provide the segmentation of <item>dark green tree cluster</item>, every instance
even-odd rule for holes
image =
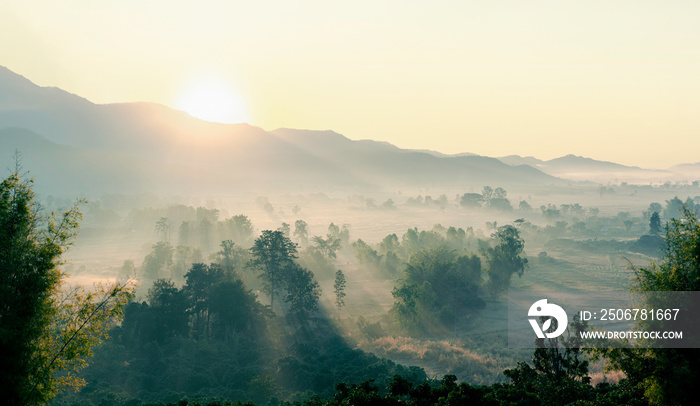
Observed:
[[[154,342],[162,343],[169,339],[177,337],[190,338],[214,338],[226,340],[238,334],[253,334],[264,325],[265,308],[257,302],[256,297],[235,274],[225,271],[222,265],[215,263],[209,265],[198,263],[193,265],[186,275],[186,284],[179,289],[172,281],[165,279],[156,280],[148,291],[147,302],[130,302],[125,309],[125,318],[120,330],[121,337],[134,344]]]
[[[340,318],[340,312],[342,307],[345,306],[345,299],[344,299],[346,295],[345,291],[346,285],[346,279],[345,275],[341,270],[337,270],[334,282],[335,305],[337,309],[338,313],[338,318]]]
[[[647,398],[658,404],[678,405],[693,404],[697,399],[696,391],[688,389],[695,387],[700,380],[700,349],[694,348],[677,349],[669,348],[650,348],[646,349],[604,349],[596,352],[610,360],[610,367],[624,371],[631,385],[644,392]],[[679,291],[700,291],[700,222],[694,208],[681,207],[679,216],[668,222],[666,227],[665,244],[662,260],[658,262],[653,262],[647,267],[635,268],[637,289],[642,292]]]
[[[587,405],[616,406],[620,405],[645,406],[649,404],[624,381],[619,384],[601,383],[594,387],[577,381],[579,387],[573,388],[569,385],[557,386],[554,382],[542,385],[535,384],[539,372],[530,369],[529,373],[519,374],[512,384],[496,384],[489,386],[477,386],[464,382],[459,383],[455,375],[446,375],[440,380],[435,379],[417,384],[397,374],[389,383],[384,385],[373,380],[366,380],[359,383],[338,383],[335,387],[335,393],[326,398],[316,395],[302,401],[291,402],[281,402],[285,406],[340,406],[350,405],[369,406],[452,406],[465,405],[488,406],[578,406]],[[240,402],[232,403],[217,401],[205,404],[209,406],[244,406]],[[182,401],[178,404],[172,403],[167,406],[204,406],[205,403]]]
[[[68,289],[61,286],[66,275],[59,266],[63,264],[60,256],[74,241],[82,215],[77,204],[63,213],[44,216],[35,198],[31,180],[21,180],[18,164],[15,172],[0,183],[0,403],[8,405],[34,405],[45,404],[64,388],[81,386],[84,382],[76,373],[86,365],[94,347],[107,337],[107,326],[120,318],[123,304],[130,298],[133,291],[128,282],[101,286],[89,293],[79,287]]]
[[[270,296],[270,309],[274,311],[274,301],[276,297],[283,296],[284,301],[288,306],[288,315],[295,318],[304,319],[318,310],[318,302],[321,292],[312,272],[296,263],[297,253],[297,245],[293,242],[281,231],[264,230],[254,243],[251,249],[251,259],[248,266],[260,272],[259,277],[263,283],[264,291]]]
[[[432,230],[419,230],[415,228],[409,228],[400,238],[395,234],[389,234],[378,244],[374,247],[359,239],[352,244],[355,256],[360,264],[368,268],[372,271],[380,272],[386,276],[394,278],[400,274],[404,265],[414,253],[424,250],[430,250],[445,246],[461,254],[466,253],[469,247],[476,244],[473,230],[470,226],[467,230],[450,226],[446,228],[437,223]]]
[[[153,245],[150,253],[146,255],[141,267],[141,275],[148,280],[154,280],[159,278],[172,277],[171,270],[172,272],[174,250],[171,244],[166,241],[160,241]]]
[[[432,331],[439,328],[454,327],[461,315],[469,314],[476,309],[484,308],[484,301],[478,296],[481,279],[481,262],[478,256],[459,255],[445,246],[436,249],[420,251],[414,254],[407,264],[402,277],[392,292],[395,302],[392,311],[397,322],[401,327],[413,332]]]
[[[497,295],[509,288],[511,279],[514,274],[522,276],[527,266],[528,260],[523,256],[524,242],[517,228],[510,225],[499,227],[494,236],[497,243],[495,246],[484,249],[482,253],[484,255],[489,277],[488,285],[488,289],[492,295]]]

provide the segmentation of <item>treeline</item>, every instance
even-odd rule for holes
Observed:
[[[180,285],[169,278],[155,278],[142,300],[129,302],[125,307],[123,322],[111,331],[111,339],[96,350],[94,364],[87,368],[85,375],[88,384],[78,396],[63,396],[58,404],[68,404],[79,399],[102,399],[113,396],[126,401],[179,400],[184,394],[261,401],[272,398],[292,399],[314,394],[330,396],[336,382],[360,382],[369,378],[387,384],[397,372],[416,384],[426,379],[421,368],[407,368],[351,348],[336,329],[336,323],[319,307],[320,289],[313,272],[302,264],[297,245],[290,239],[291,229],[283,225],[279,230],[264,230],[247,250],[228,240],[224,240],[208,265],[200,262],[189,265]],[[500,228],[492,245],[485,241],[481,245],[488,273],[493,275],[484,286],[481,257],[467,253],[473,233],[460,229],[439,227],[427,233],[410,228],[400,243],[394,234],[381,243],[386,251],[410,258],[394,291],[396,301],[392,313],[399,329],[406,331],[427,331],[454,325],[460,313],[475,311],[482,307],[486,285],[495,292],[506,287],[509,275],[524,271],[525,258],[520,258],[520,270],[508,267],[509,255],[520,256],[523,244],[514,226]],[[327,236],[310,238],[303,233],[304,222],[296,222],[294,236],[308,241],[303,253],[307,261],[315,255],[331,266],[339,249],[350,249],[348,228],[331,224]],[[172,256],[166,241],[159,241],[145,258],[141,269],[149,276],[171,275],[177,265],[161,258]],[[268,301],[264,306],[240,276],[255,274]],[[336,303],[339,311],[345,295],[345,276],[341,270],[334,272]],[[504,252],[505,245],[513,246],[514,251]]]
[[[244,326],[230,334],[218,335],[215,306],[211,303],[198,308],[192,292],[195,274],[218,277],[227,273],[212,267],[195,270],[181,290],[165,282],[151,288],[148,305],[158,309],[163,298],[181,295],[189,305],[189,337],[177,337],[176,328],[171,329],[173,337],[150,337],[148,344],[128,340],[143,340],[143,335],[129,338],[127,318],[122,327],[115,330],[114,338],[96,354],[96,364],[88,369],[88,384],[77,401],[66,396],[54,404],[82,404],[145,405],[157,401],[180,405],[197,404],[219,405],[227,404],[224,399],[247,399],[255,404],[278,405],[505,405],[662,405],[693,404],[696,396],[692,388],[698,381],[700,358],[698,349],[609,349],[587,350],[589,356],[605,357],[612,367],[623,371],[627,377],[614,384],[602,382],[593,387],[579,333],[587,328],[586,323],[574,318],[566,335],[553,339],[540,339],[530,363],[520,362],[516,367],[503,371],[511,383],[499,383],[488,386],[474,386],[448,375],[439,380],[427,380],[422,370],[403,368],[347,347],[340,336],[328,333],[328,324],[312,327],[293,318],[294,328],[276,336],[268,324],[267,339],[275,345],[260,346],[251,323],[238,322]],[[681,219],[670,222],[666,234],[666,254],[663,260],[635,271],[636,290],[642,291],[700,291],[700,265],[697,253],[700,246],[700,224],[694,212],[684,209]],[[242,301],[240,307],[253,310],[244,317],[266,317],[256,310],[260,305]],[[265,360],[283,345],[288,351],[269,367]],[[201,403],[191,402],[186,398],[202,398]],[[198,340],[192,337],[194,331],[202,337]],[[235,334],[246,330],[253,334]]]
[[[389,278],[395,278],[399,276],[404,266],[413,254],[425,250],[433,250],[444,247],[459,254],[465,254],[478,251],[488,245],[488,238],[471,227],[464,229],[451,226],[447,228],[437,223],[431,230],[419,230],[415,228],[410,228],[400,237],[395,233],[387,235],[378,244],[368,244],[360,238],[352,243],[353,253],[358,262],[372,272],[378,272]]]
[[[459,321],[469,318],[474,312],[484,307],[485,303],[482,297],[486,294],[496,296],[509,288],[512,275],[522,276],[526,268],[528,260],[524,255],[524,242],[515,226],[507,225],[499,228],[494,234],[494,244],[483,243],[480,250],[481,258],[475,254],[460,254],[446,244],[441,244],[435,248],[418,250],[411,255],[392,293],[395,301],[392,313],[399,326],[410,333],[429,332],[455,328]],[[482,256],[487,279],[484,280],[482,273]]]
[[[110,332],[111,338],[95,351],[94,363],[83,373],[88,384],[78,395],[64,394],[55,404],[75,404],[88,399],[95,404],[138,404],[142,401],[176,401],[187,395],[251,400],[261,402],[276,398],[290,399],[307,397],[311,394],[330,395],[336,382],[372,379],[385,383],[395,374],[401,374],[418,383],[426,378],[422,369],[404,367],[352,348],[344,340],[329,317],[323,315],[318,307],[319,289],[313,273],[296,263],[296,245],[280,230],[265,230],[254,242],[244,268],[234,259],[235,243],[223,241],[214,263],[194,263],[186,273],[181,288],[170,279],[158,279],[149,287],[145,300],[129,302],[125,307],[123,322]],[[262,305],[240,277],[240,272],[256,272],[270,300],[270,305]]]

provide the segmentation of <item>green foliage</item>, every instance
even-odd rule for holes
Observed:
[[[636,269],[638,290],[643,291],[695,291],[700,290],[700,224],[696,213],[685,207],[681,210],[682,216],[677,219],[673,219],[667,223],[663,261],[659,263],[651,263],[648,267]]]
[[[156,280],[148,291],[148,303],[129,303],[125,310],[126,316],[120,331],[121,336],[130,342],[139,342],[143,343],[156,342],[160,344],[177,337],[192,337],[200,339],[216,338],[222,340],[229,340],[239,333],[255,331],[263,322],[263,317],[267,315],[263,306],[258,303],[254,294],[246,289],[242,281],[238,279],[235,272],[228,272],[219,264],[206,265],[199,263],[193,265],[186,275],[186,284],[179,290],[171,280]]]
[[[146,327],[145,323],[134,323],[134,318],[144,314],[128,311],[122,327],[114,330],[113,339],[98,349],[95,363],[86,369],[86,376],[89,383],[79,395],[65,395],[60,404],[67,404],[71,398],[78,404],[92,404],[138,405],[152,402],[175,403],[186,396],[203,404],[217,401],[224,404],[221,399],[252,400],[261,404],[273,403],[275,397],[290,399],[319,399],[313,393],[326,397],[332,396],[334,385],[339,382],[359,382],[372,378],[386,387],[394,375],[401,374],[413,385],[425,381],[425,373],[417,367],[407,368],[348,346],[342,337],[333,333],[331,324],[322,322],[310,332],[285,330],[284,339],[276,343],[269,343],[280,326],[273,327],[266,332],[252,328],[227,337],[215,334],[208,338],[192,339],[180,336],[171,336],[162,341],[153,341],[145,335],[133,334],[130,330],[137,326]],[[129,306],[138,305],[141,311],[150,305],[133,303]],[[239,295],[233,296],[230,291],[228,295],[234,302]],[[210,293],[216,296],[216,288]]]
[[[247,247],[253,239],[253,226],[251,221],[247,216],[240,214],[217,223],[220,230],[220,240],[224,240],[229,239],[238,245]]]
[[[495,210],[504,211],[512,211],[513,209],[510,202],[507,198],[507,193],[505,189],[498,187],[493,191],[493,195],[488,202],[488,207]]]
[[[520,361],[516,368],[504,370],[504,374],[512,381],[511,385],[493,385],[495,397],[503,404],[512,404],[507,401],[517,399],[528,400],[517,404],[527,404],[548,406],[569,405],[644,405],[648,404],[642,398],[642,392],[630,386],[628,381],[624,380],[617,385],[602,383],[593,388],[590,384],[591,379],[588,375],[588,361],[583,359],[582,342],[579,333],[587,328],[587,323],[581,321],[577,315],[567,329],[566,338],[538,339],[538,348],[535,350],[531,365]]]
[[[338,317],[340,317],[340,312],[341,308],[345,305],[344,299],[346,295],[345,291],[346,285],[346,279],[344,273],[340,269],[336,272],[334,284],[335,304],[338,311]]]
[[[325,279],[332,278],[337,268],[335,264],[335,259],[327,257],[315,245],[309,245],[299,254],[299,258],[297,258],[296,263],[301,266],[308,269],[313,269],[314,273]]]
[[[151,338],[162,342],[167,337],[175,335],[187,335],[189,327],[186,313],[188,305],[185,293],[178,289],[172,281],[162,279],[154,281],[152,287],[148,291],[148,301],[151,307],[142,311],[148,312],[151,317],[147,320],[148,328],[151,332]]]
[[[481,194],[477,193],[465,193],[459,198],[459,202],[462,207],[469,208],[479,208],[483,206],[485,208],[501,211],[512,211],[513,209],[510,202],[507,198],[507,191],[499,186],[495,189],[489,186],[484,186]]]
[[[249,259],[249,255],[248,251],[235,244],[232,240],[223,240],[220,245],[221,249],[211,256],[214,262],[220,265],[226,274],[234,276],[236,274],[236,270],[244,268]]]
[[[168,242],[164,241],[160,241],[152,246],[152,250],[144,259],[141,270],[142,277],[152,280],[170,276],[171,269],[173,262],[173,255],[174,251],[172,245]]]
[[[620,369],[626,373],[631,385],[642,390],[650,401],[661,404],[690,404],[696,401],[695,395],[686,389],[700,382],[700,350],[695,348],[689,349],[652,348],[648,349],[603,349],[595,352],[607,357],[611,368]],[[669,291],[700,291],[700,223],[695,212],[691,208],[681,207],[679,218],[673,218],[666,226],[664,257],[660,263],[653,262],[647,267],[635,268],[636,278],[636,289],[642,292]]]
[[[359,239],[353,243],[353,247],[355,251],[355,256],[360,264],[367,266],[370,266],[375,269],[379,267],[382,261],[382,257],[377,250],[373,249],[369,244],[365,243],[362,239]]]
[[[359,350],[353,349],[346,344],[341,336],[334,335],[316,338],[311,341],[299,342],[291,346],[289,356],[279,359],[277,365],[277,382],[292,391],[303,392],[309,390],[323,397],[329,397],[333,395],[333,387],[340,382],[361,382],[371,378],[383,387],[387,387],[393,376],[398,374],[404,377],[413,384],[424,382],[426,378],[425,372],[417,367],[404,367],[393,362]]]
[[[666,201],[666,207],[664,211],[664,217],[667,219],[678,219],[682,214],[683,209],[684,205],[682,200],[680,200],[677,196],[672,199]]]
[[[327,237],[330,240],[334,240],[339,239],[342,245],[347,245],[349,241],[350,236],[350,232],[348,224],[343,224],[341,228],[333,223],[329,223]]]
[[[403,266],[414,253],[424,250],[437,249],[444,246],[454,250],[459,254],[465,253],[474,238],[474,233],[471,227],[466,230],[453,227],[446,228],[439,224],[435,224],[432,230],[419,230],[415,228],[409,228],[402,236],[400,241],[396,234],[388,234],[375,248],[359,239],[352,244],[355,256],[359,263],[373,271],[379,272],[385,276],[393,279],[397,277]]]
[[[489,279],[488,288],[491,294],[495,296],[508,289],[512,275],[516,274],[521,277],[527,266],[528,260],[522,256],[524,248],[524,241],[520,235],[518,229],[510,225],[499,227],[494,236],[497,240],[497,245],[494,247],[488,247],[483,252],[487,266]]]
[[[658,212],[654,211],[651,216],[650,219],[649,225],[650,231],[649,231],[651,235],[658,235],[661,231],[661,222],[660,217]]]
[[[122,306],[131,296],[133,289],[128,283],[116,283],[110,286],[98,286],[95,292],[87,292],[80,288],[64,291],[60,290],[64,275],[60,268],[62,252],[73,243],[82,216],[77,204],[63,213],[42,217],[32,189],[32,181],[23,181],[16,171],[0,183],[0,358],[3,366],[0,370],[0,387],[5,404],[44,404],[65,387],[79,387],[83,383],[76,373],[85,366],[94,346],[106,337],[107,324],[121,315]]]
[[[315,236],[312,240],[313,240],[316,246],[315,248],[327,258],[330,259],[336,259],[336,251],[340,248],[341,244],[341,240],[339,238],[335,238],[329,234],[326,239],[319,236]]]
[[[475,193],[466,193],[461,196],[460,201],[460,205],[464,207],[471,208],[476,208],[481,207],[482,202],[484,202],[484,198],[481,194]]]
[[[270,309],[273,310],[275,296],[284,293],[283,299],[288,305],[288,317],[299,320],[305,320],[309,314],[318,311],[318,301],[321,293],[320,288],[311,271],[294,262],[297,257],[297,245],[293,242],[281,230],[271,231],[266,229],[256,241],[250,250],[252,258],[249,262],[248,266],[261,272],[258,278],[262,279],[265,292],[270,296]]]
[[[259,279],[262,279],[265,292],[270,296],[270,307],[274,312],[274,299],[284,282],[285,274],[290,270],[297,267],[293,261],[297,256],[297,246],[281,231],[264,230],[261,234],[255,241],[253,246],[250,250],[252,257],[249,263],[249,266],[260,271]]]
[[[407,330],[416,331],[446,326],[454,326],[460,314],[467,314],[484,306],[484,301],[477,296],[481,278],[481,262],[477,256],[460,256],[445,246],[430,250],[425,250],[415,253],[407,264],[402,278],[392,292],[395,299],[393,311],[398,324]]]
[[[287,294],[284,299],[289,305],[288,315],[297,320],[302,321],[306,319],[310,313],[318,312],[318,304],[321,293],[319,285],[315,280],[312,272],[302,267],[295,264],[296,265],[288,269],[283,280],[285,289]]]
[[[293,235],[298,238],[302,246],[308,245],[308,225],[305,221],[301,220],[295,220],[295,227]]]

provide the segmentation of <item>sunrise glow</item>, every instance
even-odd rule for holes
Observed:
[[[243,100],[233,86],[224,80],[216,77],[209,76],[198,78],[186,86],[182,92],[177,103],[177,108],[186,112],[194,117],[209,121],[223,123],[239,123],[248,122],[247,109]]]

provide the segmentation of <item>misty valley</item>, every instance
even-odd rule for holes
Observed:
[[[0,165],[8,170],[2,175],[2,289],[1,330],[15,346],[3,350],[7,388],[17,387],[8,404],[97,405],[353,404],[420,405],[608,405],[687,404],[690,396],[679,388],[698,379],[698,349],[583,349],[573,333],[529,349],[508,347],[508,296],[510,291],[607,292],[634,290],[700,290],[697,250],[700,242],[700,164],[685,164],[663,170],[632,167],[570,155],[548,161],[516,156],[493,158],[469,154],[447,155],[431,151],[402,149],[384,142],[350,139],[335,132],[283,129],[268,131],[247,124],[229,125],[206,122],[164,106],[142,103],[99,105],[59,89],[39,87],[5,68],[0,68]],[[17,322],[26,303],[15,299],[44,287],[45,295],[33,298],[38,322]],[[31,340],[9,331],[12,323],[37,337]],[[587,328],[585,322],[575,319],[568,333]],[[19,369],[32,379],[20,380]]]
[[[600,291],[630,289],[634,273],[629,264],[643,266],[661,256],[663,221],[679,216],[684,205],[697,209],[699,201],[688,198],[698,186],[680,185],[653,186],[598,186],[587,185],[543,188],[514,199],[504,188],[487,186],[476,192],[434,196],[402,191],[372,199],[369,195],[335,196],[320,194],[240,197],[235,201],[213,198],[201,206],[170,202],[152,195],[105,195],[86,204],[80,234],[75,247],[67,252],[68,284],[83,284],[130,277],[138,281],[135,298],[124,309],[124,320],[110,331],[110,338],[97,348],[91,364],[82,373],[88,384],[76,394],[62,394],[55,404],[71,404],[85,398],[98,402],[176,402],[182,399],[252,401],[257,404],[281,401],[305,401],[314,396],[333,398],[337,382],[358,384],[370,379],[379,388],[388,388],[398,374],[416,387],[424,382],[439,383],[446,374],[475,386],[509,383],[503,372],[532,357],[532,350],[508,348],[506,310],[507,289],[575,291]],[[278,278],[273,309],[270,283],[263,261],[278,254],[290,258]],[[594,383],[619,381],[624,375],[619,371],[605,371],[601,360],[591,364],[589,374]],[[47,197],[46,201],[57,207],[66,201]],[[278,253],[255,251],[256,244],[263,246]]]

